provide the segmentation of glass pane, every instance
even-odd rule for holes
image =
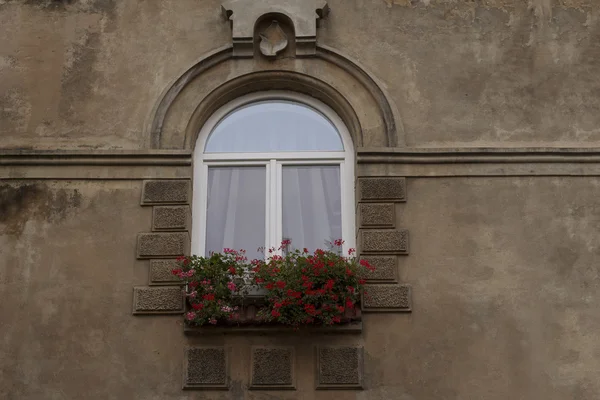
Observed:
[[[232,112],[219,122],[208,139],[205,149],[206,153],[239,152],[277,152],[300,151],[343,151],[343,146],[340,136],[332,123],[320,113],[311,108],[301,104],[284,101],[264,101],[250,104]]]
[[[265,246],[265,221],[266,183],[266,167],[210,167],[208,173],[208,192],[206,238],[206,256],[213,252],[220,252],[225,248],[244,249],[249,259],[262,258],[263,254],[258,252],[257,248]]]
[[[319,248],[326,249],[331,242],[342,237],[341,220],[341,201],[340,170],[339,166],[283,166],[283,239],[292,239],[291,247],[298,249],[308,248],[311,252]]]

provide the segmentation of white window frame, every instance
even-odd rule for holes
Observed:
[[[328,106],[316,99],[299,93],[280,91],[263,91],[242,96],[221,107],[209,118],[200,131],[196,142],[193,159],[192,247],[191,253],[204,257],[206,238],[207,204],[208,170],[210,166],[255,166],[260,165],[266,167],[266,195],[265,248],[278,247],[282,240],[282,166],[287,165],[339,165],[340,169],[342,236],[345,242],[342,249],[346,255],[349,248],[355,248],[354,149],[350,134],[340,117]],[[208,138],[220,121],[230,113],[245,105],[268,100],[283,100],[303,104],[312,108],[327,118],[338,131],[344,147],[344,151],[318,151],[251,153],[204,153]],[[272,191],[272,181],[277,187]]]

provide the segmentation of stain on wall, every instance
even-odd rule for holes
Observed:
[[[64,220],[82,205],[82,195],[77,189],[54,189],[43,183],[25,184],[6,184],[0,184],[0,234],[19,236],[23,231],[26,223],[30,220],[42,220],[53,224],[57,224]]]

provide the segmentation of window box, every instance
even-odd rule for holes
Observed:
[[[284,241],[278,249],[269,249],[267,259],[248,261],[243,252],[226,248],[222,253],[214,253],[209,257],[180,257],[180,267],[172,271],[185,281],[186,303],[185,322],[189,332],[196,331],[196,327],[202,327],[201,331],[207,333],[220,328],[249,331],[270,330],[297,331],[301,329],[323,332],[328,330],[341,331],[360,331],[360,297],[366,273],[373,268],[366,261],[357,259],[352,248],[345,257],[338,251],[317,249],[313,254],[306,250],[287,250],[290,241]],[[334,245],[340,248],[344,242],[337,239]],[[281,250],[285,256],[272,254]]]
[[[240,320],[234,321],[220,321],[215,325],[192,326],[186,322],[184,325],[184,333],[189,336],[198,336],[222,334],[257,333],[296,334],[356,334],[362,332],[362,325],[361,308],[359,304],[349,312],[346,310],[345,316],[340,324],[330,325],[303,325],[296,327],[285,325],[275,322],[265,322],[257,318],[257,314],[264,303],[264,298],[258,297],[253,299],[246,305],[242,307]],[[189,304],[186,304],[186,312],[190,309]]]

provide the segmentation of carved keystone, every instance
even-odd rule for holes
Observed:
[[[295,352],[293,347],[275,347],[253,346],[251,356],[251,389],[273,389],[280,390],[284,389],[291,390],[295,390]]]
[[[153,222],[152,226],[153,230],[189,230],[191,216],[189,206],[155,206],[153,209]]]
[[[363,385],[363,347],[334,346],[319,346],[317,349],[317,368],[316,389],[361,389]]]
[[[408,254],[409,237],[408,230],[363,230],[360,232],[361,240],[361,252],[375,252],[401,254]]]
[[[411,294],[411,288],[409,285],[401,284],[395,285],[389,284],[381,284],[377,285],[365,285],[362,302],[364,312],[410,312],[412,307]]]
[[[374,267],[374,271],[369,271],[366,278],[368,282],[377,282],[381,281],[396,282],[398,278],[398,263],[397,256],[365,256],[361,257]]]
[[[359,192],[361,201],[379,201],[386,200],[402,202],[406,201],[406,183],[405,178],[399,177],[371,177],[367,178],[359,178],[360,187]]]
[[[138,234],[138,258],[164,258],[184,255],[189,252],[190,239],[188,232],[174,232],[172,233],[142,233]]]
[[[259,19],[267,14],[282,15],[291,21],[296,37],[289,40],[295,40],[296,56],[313,56],[316,52],[317,20],[326,17],[329,11],[326,0],[273,0],[267,1],[245,0],[229,0],[222,3],[222,12],[226,20],[231,21],[232,30],[233,52],[234,57],[252,57],[254,46],[254,30]]]
[[[144,314],[179,314],[183,312],[183,293],[180,287],[134,287],[133,296],[133,315]]]
[[[360,214],[360,225],[364,227],[389,227],[393,228],[395,224],[395,205],[390,203],[384,204],[361,203],[359,206]]]
[[[189,180],[149,180],[143,183],[142,198],[141,205],[163,204],[188,204],[191,196],[191,184]]]
[[[184,382],[183,389],[227,390],[229,382],[229,365],[227,353],[224,347],[193,347],[185,350],[184,374]]]
[[[165,259],[163,260],[150,260],[149,285],[181,285],[181,280],[178,276],[173,275],[171,271],[177,267],[176,260],[172,259]]]

